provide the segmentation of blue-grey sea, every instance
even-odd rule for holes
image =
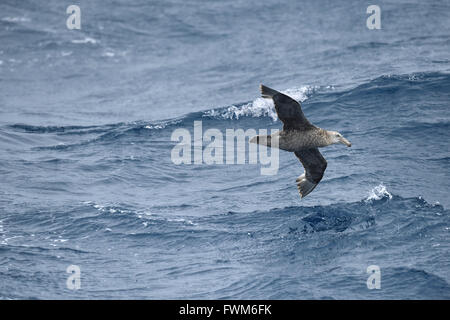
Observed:
[[[450,1],[412,1],[256,0],[209,1],[191,0],[147,0],[64,1],[0,0],[0,299],[450,299]],[[171,139],[174,130],[184,128],[193,133],[194,121],[202,121],[203,131],[213,127],[224,133],[228,129],[281,129],[270,101],[260,98],[259,83],[281,90],[301,102],[308,120],[322,128],[339,131],[352,142],[352,148],[336,145],[321,150],[329,165],[321,182],[313,192],[301,200],[294,181],[304,170],[295,155],[281,150],[278,174],[261,175],[261,164],[174,164],[170,155],[177,142]],[[66,8],[73,3],[81,8],[81,30],[66,28]],[[366,8],[373,3],[381,8],[381,29],[368,29]],[[367,267],[373,265],[380,267],[380,289],[369,289]],[[71,264],[80,267],[80,283],[67,281]]]

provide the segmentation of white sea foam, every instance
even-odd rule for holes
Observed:
[[[3,238],[5,239],[1,241],[3,242],[0,242],[0,244],[7,245],[9,245],[9,240],[20,238],[24,238],[24,236],[14,236],[7,238]]]
[[[147,211],[141,212],[141,215],[137,216],[141,219],[157,221],[170,222],[180,222],[183,224],[189,225],[196,226],[197,224],[190,220],[184,218],[178,217],[180,218],[169,218]],[[148,222],[143,222],[144,226],[148,226]]]
[[[115,55],[115,53],[111,51],[106,51],[102,53],[102,56],[105,57],[114,57]]]
[[[271,117],[274,121],[277,120],[277,115],[274,109],[274,105],[272,100],[259,97],[251,102],[244,105],[238,107],[233,105],[223,110],[215,110],[215,109],[207,111],[203,116],[210,117],[221,117],[225,119],[238,119],[243,116],[259,117],[263,116],[267,116]],[[310,94],[317,88],[313,86],[304,86],[299,88],[293,88],[281,91],[296,100],[302,102],[306,100]]]
[[[29,22],[30,20],[29,18],[23,17],[5,17],[1,19],[2,21],[9,22]]]
[[[96,44],[97,42],[97,40],[93,38],[87,37],[83,38],[85,39],[80,39],[72,40],[71,42],[75,44],[85,44],[89,43],[92,44]]]
[[[197,224],[190,220],[183,218],[168,218],[146,210],[142,211],[135,211],[123,210],[113,206],[107,205],[101,205],[97,203],[90,201],[85,201],[82,203],[92,207],[98,210],[98,211],[113,214],[119,213],[123,214],[130,213],[134,213],[138,219],[147,220],[143,222],[144,226],[148,226],[148,221],[178,222],[187,225],[196,226]],[[110,231],[112,230],[106,227],[105,231]],[[63,240],[59,242],[64,242]]]
[[[382,184],[379,184],[379,185],[373,188],[370,193],[366,200],[366,202],[377,200],[379,200],[383,198],[387,198],[392,199],[392,194],[388,192],[387,188]]]
[[[94,204],[96,205],[93,205],[93,207],[100,211],[104,211],[104,206],[98,204]]]
[[[125,210],[123,210],[112,205],[104,205],[100,204],[90,201],[85,201],[83,203],[92,207],[101,212],[109,213],[112,214],[121,213],[121,214],[125,213],[129,213],[131,211]]]
[[[56,242],[63,243],[68,241],[68,239],[54,239],[53,242]]]
[[[179,222],[190,225],[198,225],[194,223],[190,220],[187,220],[183,218],[174,218],[172,219],[168,218],[167,221],[172,222]]]
[[[181,120],[169,120],[171,121],[167,121],[155,124],[147,125],[143,127],[146,129],[163,129],[168,126],[170,125],[174,125],[181,122]]]

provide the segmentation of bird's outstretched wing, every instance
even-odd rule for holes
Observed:
[[[295,130],[305,130],[309,129],[313,126],[307,119],[303,113],[301,107],[300,103],[288,96],[275,90],[265,86],[261,84],[260,87],[261,93],[263,98],[272,98],[274,102],[275,107],[278,117],[284,124],[283,130],[297,129]]]
[[[323,176],[327,166],[327,162],[317,148],[313,148],[311,149],[306,149],[294,152],[302,164],[305,170],[305,173],[297,178],[296,180],[299,192],[302,198],[309,194],[317,185],[321,180]]]

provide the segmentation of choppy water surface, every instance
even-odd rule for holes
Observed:
[[[365,25],[367,3],[359,0],[344,4],[333,1],[243,1],[132,1],[80,2],[83,28],[78,31],[65,28],[65,4],[60,2],[2,1],[0,10],[0,299],[98,298],[168,298],[352,299],[356,298],[399,299],[450,298],[449,228],[450,152],[450,5],[446,2],[380,2],[383,29],[370,31]],[[282,128],[269,101],[257,97],[259,82],[280,89],[302,102],[305,114],[316,126],[339,131],[352,142],[352,148],[333,146],[322,150],[329,164],[323,180],[311,195],[300,201],[294,179],[304,171],[294,154],[281,152],[278,175],[262,176],[259,164],[231,165],[176,165],[171,162],[172,132],[180,127],[193,131],[194,121],[202,121],[203,130]],[[367,266],[379,265],[382,276],[381,290],[367,290]],[[81,289],[73,292],[66,287],[68,265],[81,267]]]

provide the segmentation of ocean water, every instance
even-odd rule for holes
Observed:
[[[66,3],[59,1],[0,1],[0,299],[390,299],[450,299],[450,6],[448,1],[377,1],[381,9],[381,30],[367,29],[367,1],[199,1],[187,0],[76,1],[81,9],[81,30],[66,29]],[[177,142],[170,140],[174,130],[184,128],[193,133],[194,121],[202,121],[203,129],[281,129],[270,101],[259,98],[259,83],[281,90],[302,102],[304,113],[316,126],[339,131],[352,142],[352,147],[332,146],[321,150],[329,165],[321,182],[312,193],[300,201],[294,179],[304,171],[294,154],[280,151],[280,165],[277,175],[260,175],[261,164],[174,165],[170,154]],[[77,291],[67,287],[67,266],[79,266],[81,286]],[[380,266],[381,289],[368,290],[369,265]]]

